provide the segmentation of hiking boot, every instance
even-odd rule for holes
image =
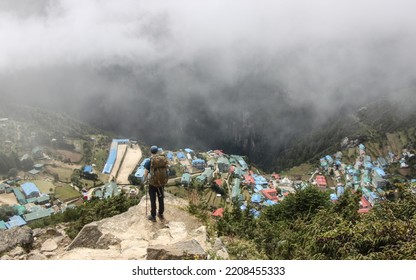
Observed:
[[[156,222],[156,217],[149,215],[147,218],[149,221]]]
[[[159,214],[157,215],[159,219],[163,221],[164,220],[166,219],[164,218],[163,214]]]

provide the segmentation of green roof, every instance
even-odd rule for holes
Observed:
[[[20,204],[25,204],[27,203],[25,198],[22,192],[17,188],[14,188],[12,189],[16,197],[16,198]]]
[[[219,164],[225,164],[229,165],[230,163],[230,161],[225,157],[220,157],[217,162]]]
[[[1,220],[0,223],[0,229],[7,229],[7,228],[4,221]]]
[[[24,220],[27,222],[32,221],[38,219],[39,219],[50,216],[53,212],[53,210],[51,209],[43,209],[34,212],[23,215]]]
[[[27,172],[31,174],[33,175],[37,175],[36,174],[40,173],[40,170],[34,169],[31,170]]]
[[[14,205],[13,207],[18,213],[18,215],[24,215],[22,214],[26,213],[26,208],[24,206],[20,205]]]

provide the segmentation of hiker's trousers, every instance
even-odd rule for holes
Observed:
[[[156,203],[156,198],[158,199],[159,209],[158,213],[159,215],[163,215],[164,211],[164,187],[157,187],[149,185],[149,193],[151,208],[151,215],[152,217],[156,217],[157,208]]]

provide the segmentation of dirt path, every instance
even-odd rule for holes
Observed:
[[[126,150],[127,146],[126,144],[119,144],[117,150],[117,155],[116,160],[113,167],[111,171],[109,180],[116,177],[118,171],[122,162],[123,157]]]
[[[120,166],[118,175],[116,181],[117,184],[129,184],[128,176],[130,175],[139,163],[142,157],[142,152],[139,146],[140,145],[133,145],[132,149],[130,146],[127,149],[127,151],[123,161]]]
[[[3,205],[10,205],[10,206],[14,205],[18,205],[20,203],[18,203],[14,194],[15,193],[12,193],[8,194],[0,194],[0,206]]]

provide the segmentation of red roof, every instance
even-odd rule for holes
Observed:
[[[212,216],[219,217],[223,217],[224,208],[223,210],[223,208],[219,208],[215,210],[212,214]]]
[[[321,175],[317,175],[316,177],[316,181],[319,186],[327,186],[327,184],[325,176]]]
[[[255,181],[253,177],[247,174],[245,174],[244,176],[245,180],[245,183],[248,184],[255,184]]]
[[[231,165],[229,170],[231,174],[232,173],[235,171],[235,166]]]
[[[266,190],[261,190],[261,192],[267,199],[277,202],[278,200],[277,191],[274,189],[264,189]]]
[[[360,204],[360,208],[371,208],[371,206],[367,199],[363,196],[361,198]]]
[[[218,179],[214,181],[219,187],[222,187],[223,183],[222,179]]]
[[[224,154],[222,150],[214,150],[214,154],[215,153],[219,155],[223,155]]]

